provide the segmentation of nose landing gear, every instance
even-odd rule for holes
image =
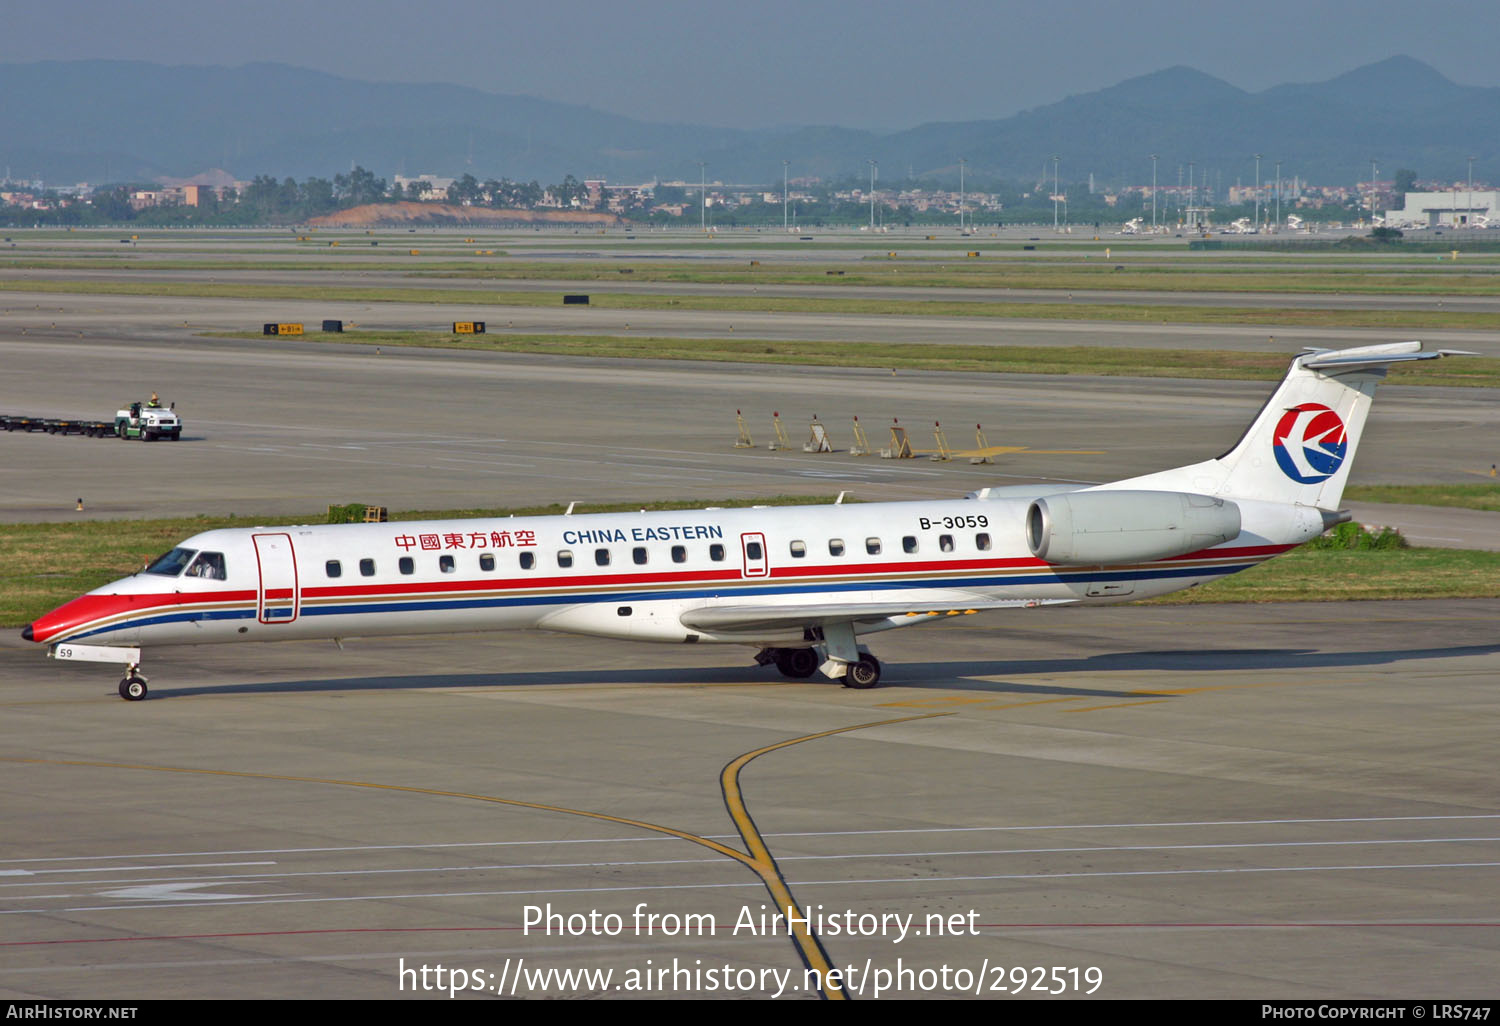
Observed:
[[[148,693],[147,678],[140,673],[137,665],[132,665],[127,668],[126,675],[119,683],[118,692],[120,697],[128,701],[140,701],[145,699]]]

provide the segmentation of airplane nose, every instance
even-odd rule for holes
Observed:
[[[32,625],[29,624],[25,627],[24,627],[21,633],[23,640],[30,642],[34,640]]]

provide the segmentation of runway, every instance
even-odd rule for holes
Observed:
[[[478,289],[473,302],[435,304],[288,299],[271,300],[0,292],[0,324],[8,334],[54,338],[137,338],[154,340],[208,331],[258,332],[266,321],[299,321],[314,330],[326,318],[367,329],[447,331],[454,320],[484,320],[492,332],[858,342],[906,344],[1065,346],[1090,345],[1294,353],[1307,346],[1335,348],[1420,337],[1433,347],[1466,349],[1491,357],[1500,356],[1500,342],[1495,331],[1446,328],[1420,331],[1271,324],[1254,326],[1106,321],[888,314],[835,314],[734,310],[615,309],[598,306],[562,306],[560,293],[556,307],[510,306],[486,302]]]
[[[490,994],[503,977],[519,994],[629,994],[627,973],[668,966],[752,970],[750,994],[810,994],[792,941],[732,927],[772,903],[765,885],[741,863],[681,834],[742,851],[747,820],[802,908],[827,915],[915,917],[902,940],[893,919],[865,934],[824,933],[823,947],[856,999],[908,969],[907,997],[1009,996],[1013,967],[1064,967],[1063,994],[1082,995],[1095,968],[1100,998],[1484,997],[1495,975],[1500,816],[1491,770],[1500,603],[1489,601],[1031,611],[881,636],[887,679],[873,692],[774,679],[737,649],[638,646],[528,634],[439,639],[162,650],[152,661],[152,701],[120,703],[105,667],[44,662],[36,652],[0,651],[8,841],[0,873],[5,998],[432,997],[401,966],[462,967]],[[562,916],[621,916],[620,934],[527,931],[527,905]],[[726,804],[720,773],[735,757],[798,738],[808,740],[759,755],[738,774],[743,816]],[[609,982],[549,984],[522,971],[610,971]],[[680,975],[666,996],[741,997]],[[700,935],[666,930],[673,916],[716,926]],[[639,907],[663,917],[647,932],[630,926]]]

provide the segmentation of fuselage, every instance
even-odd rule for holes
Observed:
[[[702,630],[683,625],[684,613],[722,606],[805,606],[809,603],[909,605],[912,612],[970,602],[1029,604],[1116,602],[1164,594],[1245,569],[1316,535],[1323,527],[1282,504],[1243,502],[1241,534],[1224,544],[1163,559],[1082,566],[1053,564],[1032,555],[1025,535],[1026,499],[958,500],[342,525],[307,525],[213,530],[189,538],[151,568],[97,589],[37,619],[25,632],[32,642],[141,646],[539,628],[581,634],[664,642],[801,643],[808,639],[802,629]],[[895,616],[856,625],[860,634],[911,621]]]

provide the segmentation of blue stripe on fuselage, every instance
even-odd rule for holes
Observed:
[[[918,588],[974,589],[1022,584],[1170,579],[1204,576],[1222,576],[1248,569],[1260,562],[1255,560],[1242,564],[1157,570],[1094,571],[1087,574],[1029,574],[1018,576],[911,581],[854,581],[832,584],[738,586],[733,589],[733,597],[867,591],[897,591]],[[707,587],[671,590],[635,590],[606,593],[559,594],[473,598],[455,597],[424,599],[378,600],[330,605],[302,605],[299,619],[326,616],[467,609],[629,602],[716,597],[723,591],[725,581]],[[166,623],[211,620],[256,619],[256,608],[253,604],[242,610],[188,611],[147,616],[77,634],[65,640],[78,640],[102,633],[143,628]]]

